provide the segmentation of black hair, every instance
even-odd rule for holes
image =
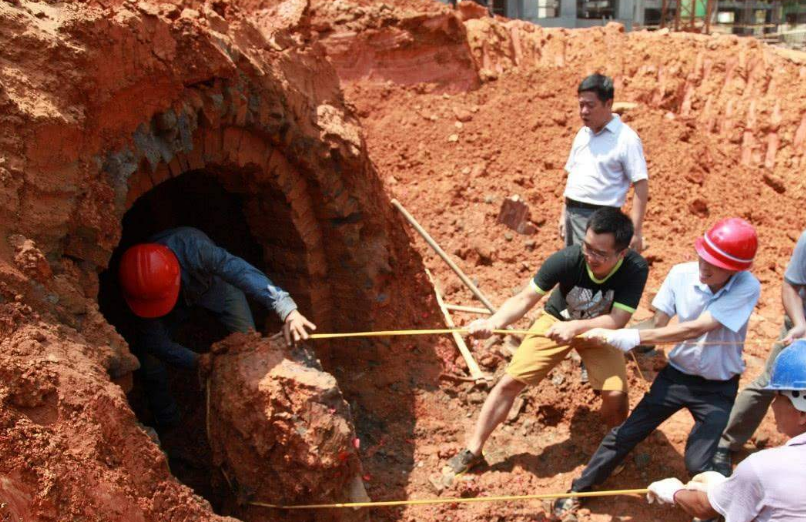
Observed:
[[[614,98],[614,86],[613,81],[610,77],[597,73],[595,73],[583,79],[578,88],[578,93],[587,92],[594,92],[599,100],[603,103]]]
[[[604,207],[597,210],[591,215],[587,224],[586,230],[590,229],[596,234],[603,234],[608,233],[613,234],[616,251],[620,251],[627,248],[630,244],[634,233],[634,228],[631,219],[619,209],[611,207]]]

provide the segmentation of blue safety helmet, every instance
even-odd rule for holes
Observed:
[[[799,411],[806,412],[806,340],[796,340],[788,347],[781,351],[775,361],[770,382],[766,389],[780,392],[788,397]]]

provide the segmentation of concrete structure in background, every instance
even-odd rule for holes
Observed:
[[[646,2],[657,2],[659,11],[661,0],[490,0],[491,9],[494,14],[510,18],[527,20],[541,26],[548,27],[580,28],[602,26],[611,21],[615,21],[623,24],[627,30],[631,29],[634,22],[642,23],[642,20],[635,20],[636,4],[642,5]],[[448,0],[439,0],[445,3],[453,3]],[[483,5],[487,2],[482,1],[476,2]],[[638,10],[643,14],[643,8]]]
[[[638,27],[656,28],[661,25],[661,17],[663,9],[663,0],[489,0],[491,10],[494,14],[516,19],[523,19],[545,27],[580,28],[602,26],[611,21],[620,22],[628,30]],[[712,13],[710,31],[760,37],[767,37],[781,30],[801,29],[795,35],[803,40],[803,25],[806,21],[806,0],[714,0],[711,5]],[[698,28],[703,27],[706,16],[708,0],[667,0],[666,27],[674,28],[675,11],[680,2],[683,16],[688,19],[681,22],[680,29],[689,31],[692,22]],[[689,21],[687,13],[693,13],[696,23]],[[486,0],[475,0],[481,4],[486,4]],[[439,0],[451,4],[451,0]]]
[[[615,21],[623,24],[627,30],[631,30],[633,23],[643,23],[635,18],[636,4],[643,4],[646,0],[495,0],[493,8],[496,13],[512,18],[517,18],[531,21],[545,27],[559,27],[576,28],[602,26],[611,21]],[[661,0],[648,0],[655,1],[659,4]]]

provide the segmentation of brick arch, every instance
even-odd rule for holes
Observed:
[[[290,293],[309,317],[322,327],[330,328],[332,307],[330,288],[327,282],[328,264],[323,245],[323,234],[316,216],[308,182],[286,158],[282,151],[270,143],[268,139],[252,129],[234,126],[210,127],[203,124],[195,130],[189,147],[175,150],[171,159],[152,165],[143,160],[140,168],[128,178],[126,198],[123,213],[129,210],[140,197],[169,179],[202,171],[212,173],[229,191],[241,194],[245,197],[245,213],[250,229],[262,248],[268,275]],[[164,115],[156,115],[155,122],[161,122]]]

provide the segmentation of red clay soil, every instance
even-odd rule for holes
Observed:
[[[423,81],[417,70],[406,80],[387,73],[383,62],[356,81],[353,67],[340,68],[350,32],[328,34],[324,43],[342,77],[346,93],[365,127],[370,152],[389,194],[402,202],[495,303],[500,303],[524,285],[547,255],[561,247],[556,225],[564,182],[563,166],[579,122],[574,88],[583,76],[597,70],[615,76],[618,102],[627,102],[622,118],[641,135],[649,165],[651,194],[645,229],[651,272],[647,293],[635,318],[648,318],[650,300],[673,264],[696,259],[692,242],[715,220],[735,214],[756,225],[762,245],[753,271],[763,283],[762,298],[751,320],[744,381],[757,375],[781,323],[780,282],[794,243],[805,226],[803,179],[798,171],[806,151],[802,78],[806,72],[804,55],[769,48],[749,39],[657,33],[624,34],[619,26],[586,30],[546,30],[520,22],[480,18],[464,23],[482,86],[477,90],[464,90],[465,82]],[[525,405],[518,420],[497,430],[486,450],[490,465],[442,495],[482,496],[566,491],[605,433],[595,412],[599,401],[588,388],[578,384],[576,366],[567,360],[544,384],[525,394]],[[437,393],[419,394],[415,464],[406,486],[410,499],[435,495],[429,479],[463,443],[486,395],[465,384],[445,381]],[[682,456],[691,416],[681,411],[634,451],[626,471],[606,483],[607,489],[640,488],[657,479],[672,475],[686,478]],[[399,515],[407,520],[533,520],[542,518],[539,502],[408,508]],[[651,506],[639,499],[618,498],[589,501],[579,520],[686,520],[682,512]],[[412,230],[413,240],[444,289],[448,303],[479,305],[446,266]],[[529,204],[537,232],[524,236],[496,222],[503,199],[517,194]],[[444,64],[420,62],[430,36],[414,28],[385,50],[389,54],[409,52],[422,71]],[[477,347],[476,356],[488,370],[501,372],[508,354],[500,348]],[[783,442],[769,416],[754,439],[758,448]],[[461,372],[462,362],[449,340],[438,343],[448,373]],[[634,407],[646,387],[631,362],[631,403]],[[666,358],[660,355],[640,363],[650,381]],[[372,498],[385,498],[383,485],[368,484]],[[365,458],[365,469],[384,465]],[[455,314],[461,323],[473,319]]]
[[[324,372],[311,351],[302,348],[289,352],[282,337],[267,339],[255,334],[236,334],[213,346],[214,360],[209,378],[209,401],[208,434],[213,454],[212,464],[223,471],[216,477],[220,487],[237,489],[236,497],[243,505],[226,506],[224,510],[245,521],[286,520],[288,512],[248,504],[254,502],[280,505],[367,501],[358,454],[359,443],[354,430],[349,405],[344,399],[333,376]],[[333,510],[322,512],[300,512],[296,519],[302,521],[360,522],[368,519],[366,511]]]
[[[398,320],[406,324],[422,320],[427,288],[418,256],[412,251],[369,160],[355,119],[344,105],[337,76],[320,49],[306,47],[288,35],[300,16],[292,3],[278,17],[247,19],[227,4],[180,6],[143,2],[122,4],[1,2],[0,13],[0,202],[0,518],[17,521],[50,520],[144,521],[219,520],[208,502],[172,477],[164,455],[140,425],[126,398],[137,363],[123,338],[99,311],[99,274],[106,269],[122,235],[122,218],[140,196],[178,176],[214,175],[229,190],[246,198],[244,211],[251,231],[260,241],[273,277],[296,296],[304,312],[327,330],[385,329]],[[322,359],[351,375],[360,343],[337,345],[317,344]],[[403,346],[396,350],[366,348],[362,354],[376,353],[375,366],[404,366],[394,358],[407,356]],[[414,421],[406,402],[382,391],[374,395],[399,406],[398,418],[411,425]],[[434,381],[439,369],[419,374]]]
[[[585,30],[544,30],[525,23],[487,18],[469,7],[457,18],[443,5],[429,1],[273,2],[254,6],[247,1],[181,5],[141,3],[84,4],[0,3],[0,85],[0,515],[11,520],[219,520],[205,500],[171,477],[164,455],[139,426],[125,396],[136,361],[97,307],[98,273],[106,268],[122,234],[122,217],[139,197],[169,178],[207,169],[233,192],[245,193],[248,224],[265,248],[266,262],[327,331],[443,326],[412,240],[452,304],[475,304],[469,293],[393,211],[388,199],[399,198],[497,305],[523,286],[547,255],[561,246],[555,227],[565,178],[561,170],[577,128],[575,84],[596,69],[616,77],[618,102],[632,102],[623,117],[642,137],[650,169],[651,196],[645,233],[652,270],[648,290],[637,318],[648,317],[650,299],[673,264],[694,258],[692,243],[713,220],[730,215],[743,216],[757,226],[762,244],[755,270],[765,289],[750,326],[746,379],[758,373],[780,322],[780,281],[795,239],[804,227],[802,167],[806,144],[803,57],[737,38],[655,33],[624,34],[618,26]],[[430,479],[461,446],[487,393],[460,379],[466,371],[449,338],[417,337],[313,345],[350,406],[366,490],[374,500],[560,492],[568,488],[604,435],[593,391],[578,383],[575,361],[568,359],[542,384],[526,393],[518,418],[497,430],[486,451],[489,465],[440,493]],[[685,477],[682,454],[691,419],[683,411],[635,450],[625,471],[605,484],[607,488],[639,488],[665,476]],[[540,502],[381,508],[370,513],[373,520],[544,520]],[[588,502],[579,520],[686,520],[679,511],[647,505],[643,499],[615,498]],[[524,236],[496,222],[502,200],[519,194],[530,206],[535,233]],[[484,371],[500,375],[510,354],[504,344],[473,348]],[[754,440],[757,446],[781,443],[769,418]],[[633,406],[648,386],[630,363]],[[649,380],[665,361],[662,354],[640,362]]]

